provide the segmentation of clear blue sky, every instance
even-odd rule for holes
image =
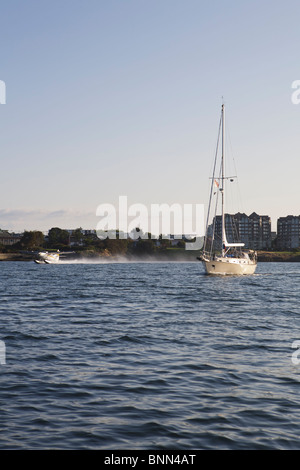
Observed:
[[[274,229],[278,217],[290,214],[299,215],[300,184],[299,141],[300,106],[291,103],[292,82],[300,78],[299,46],[300,42],[300,2],[296,0],[273,1],[211,0],[51,0],[5,0],[1,5],[0,54],[0,79],[6,82],[6,105],[0,105],[0,155],[1,167],[0,200],[0,228],[13,230],[34,229],[46,230],[54,226],[65,228],[96,228],[96,207],[103,203],[117,204],[119,195],[127,195],[129,204],[174,203],[206,203],[210,173],[215,146],[222,95],[225,101],[232,145],[237,166],[244,211],[249,214],[254,211],[271,216]]]

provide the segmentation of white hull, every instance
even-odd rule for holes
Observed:
[[[249,275],[254,274],[257,266],[257,264],[255,261],[239,259],[240,258],[222,258],[224,259],[212,260],[202,260],[207,274],[220,275]]]

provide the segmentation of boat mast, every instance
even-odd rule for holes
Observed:
[[[221,159],[222,173],[221,177],[222,185],[221,189],[222,201],[222,256],[224,256],[225,252],[225,242],[226,238],[225,225],[224,202],[224,196],[225,168],[224,158],[225,138],[225,123],[224,116],[225,112],[224,108],[224,104],[222,104],[222,161]]]

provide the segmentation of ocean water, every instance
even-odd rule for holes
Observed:
[[[0,339],[2,347],[0,369],[0,449],[214,449],[300,449],[300,365],[295,341],[300,341],[300,263],[260,263],[255,275],[247,277],[212,277],[204,275],[201,263],[126,263],[39,265],[32,262],[0,262]]]

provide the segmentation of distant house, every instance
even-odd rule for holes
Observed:
[[[96,240],[98,239],[97,234],[95,229],[85,229],[79,228],[81,229],[69,229],[65,230],[69,233],[69,245],[72,246],[84,246],[86,241],[86,238],[92,238]]]
[[[21,240],[22,236],[22,234],[9,233],[8,231],[0,229],[0,245],[9,246],[13,245]]]

